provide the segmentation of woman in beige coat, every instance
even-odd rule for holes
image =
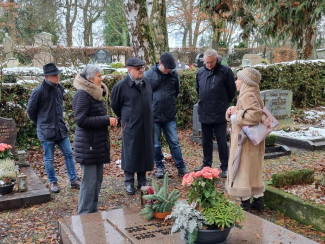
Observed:
[[[261,211],[264,209],[262,198],[265,188],[262,176],[262,169],[265,147],[265,140],[255,146],[252,143],[248,137],[243,141],[241,154],[239,157],[239,164],[237,173],[234,179],[233,174],[233,165],[238,145],[238,139],[244,125],[255,125],[262,121],[262,108],[264,105],[260,94],[259,85],[261,78],[261,74],[256,69],[250,68],[246,68],[237,73],[236,87],[239,93],[237,105],[229,108],[226,113],[226,117],[228,121],[231,121],[231,144],[229,161],[228,166],[228,175],[226,183],[226,189],[228,194],[239,197],[241,198],[242,208],[247,211],[254,209]],[[249,203],[252,196],[253,198],[253,203]]]

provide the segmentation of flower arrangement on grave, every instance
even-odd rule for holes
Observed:
[[[173,233],[181,230],[183,237],[187,239],[190,244],[197,240],[199,231],[206,229],[214,229],[223,230],[227,228],[230,228],[235,225],[238,226],[241,221],[243,221],[243,212],[242,208],[226,198],[223,193],[217,190],[217,183],[220,179],[219,176],[220,170],[215,168],[213,169],[209,167],[204,167],[201,171],[193,172],[184,175],[182,182],[182,185],[188,188],[187,201],[175,203],[176,204],[172,212],[166,219],[173,219],[175,223],[174,224],[171,231]]]
[[[0,143],[0,159],[6,159],[11,157],[12,155],[12,151],[11,153],[12,146],[4,143]]]
[[[15,165],[14,160],[10,159],[6,158],[8,159],[1,159],[0,162],[0,186],[3,186],[10,185],[16,181],[16,169]]]
[[[155,180],[152,180],[152,187],[148,187],[148,194],[142,196],[142,198],[147,201],[146,202],[145,207],[140,210],[140,215],[144,215],[147,220],[151,219],[156,215],[157,218],[160,218],[155,214],[158,213],[165,213],[162,218],[164,219],[171,211],[176,202],[181,195],[181,193],[178,189],[174,189],[169,195],[168,192],[168,174],[167,172],[164,176],[164,182],[162,187],[160,188]]]

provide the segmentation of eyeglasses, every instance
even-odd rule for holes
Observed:
[[[136,67],[130,67],[138,71],[145,69],[144,68],[144,66],[140,66]]]

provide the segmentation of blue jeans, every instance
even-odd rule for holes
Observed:
[[[162,160],[164,158],[161,147],[161,130],[163,130],[166,140],[168,144],[174,161],[177,168],[178,169],[185,168],[185,166],[182,155],[181,149],[179,144],[176,125],[176,121],[171,121],[167,122],[154,122],[154,160],[156,164],[157,169],[164,169],[164,164]]]
[[[44,150],[44,161],[45,167],[49,182],[58,182],[55,172],[53,160],[54,158],[54,152],[55,144],[57,144],[61,150],[63,154],[68,175],[70,182],[73,182],[78,179],[75,168],[75,164],[72,151],[70,142],[69,137],[65,137],[65,138],[58,141],[53,142],[49,141],[42,141],[42,145]]]

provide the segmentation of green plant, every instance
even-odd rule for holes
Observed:
[[[202,228],[205,222],[205,220],[201,212],[196,209],[197,203],[193,201],[190,205],[186,202],[177,202],[171,214],[166,217],[166,219],[174,219],[174,224],[171,230],[171,234],[180,231],[184,239],[185,235],[191,244],[192,243],[197,239],[198,231],[198,230]]]
[[[1,159],[0,162],[0,185],[8,185],[12,183],[12,182],[16,180],[16,170],[14,160],[10,159]]]
[[[154,216],[154,212],[159,212],[163,213],[170,212],[175,204],[177,200],[181,195],[181,191],[180,193],[179,190],[175,189],[168,195],[167,188],[168,190],[168,173],[165,173],[163,186],[160,188],[155,180],[152,181],[152,188],[148,190],[148,194],[143,196],[143,197],[147,202],[144,208],[140,210],[140,215],[144,215],[147,220],[149,220]]]
[[[189,187],[187,197],[190,204],[184,203],[179,205],[177,204],[175,208],[167,218],[173,218],[175,222],[174,226],[172,228],[172,233],[181,230],[183,235],[186,233],[188,241],[193,244],[197,238],[198,231],[204,227],[207,228],[215,228],[223,230],[225,228],[231,227],[233,225],[238,226],[243,219],[243,211],[240,206],[237,205],[226,198],[223,193],[217,190],[217,183],[219,180],[219,176],[220,170],[216,168],[212,169],[209,167],[204,167],[201,171],[193,172],[186,174],[183,178],[182,185]]]
[[[124,65],[120,62],[115,62],[117,63],[112,63],[109,65],[113,68],[122,68],[123,66]]]
[[[310,184],[314,182],[314,171],[310,169],[303,169],[301,170],[296,170],[287,172],[280,174],[273,174],[272,177],[272,184],[276,187],[282,187],[292,185],[306,184]]]
[[[269,147],[273,147],[275,145],[277,138],[277,136],[273,134],[271,134],[267,136],[265,140],[265,146]]]
[[[11,153],[12,146],[4,143],[0,143],[0,159],[6,159],[12,156],[12,151]]]
[[[325,173],[323,173],[321,178],[320,181],[320,185],[324,186],[325,188]]]

